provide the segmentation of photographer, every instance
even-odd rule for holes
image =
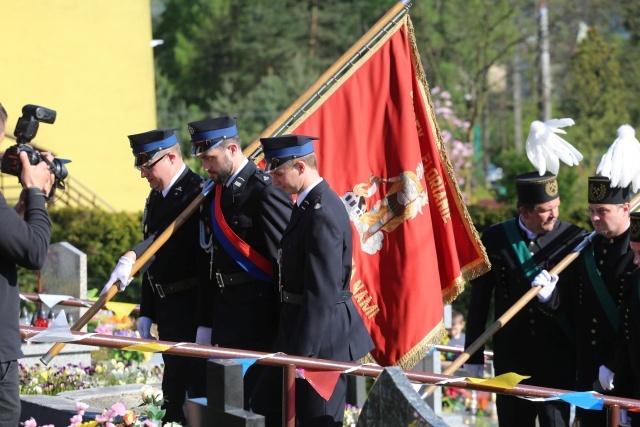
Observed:
[[[20,152],[20,160],[22,165],[21,182],[24,189],[20,199],[24,201],[24,207],[17,210],[24,213],[23,218],[12,208],[7,205],[4,195],[0,194],[0,322],[3,326],[0,330],[0,426],[17,426],[21,411],[17,359],[22,358],[19,324],[19,314],[20,304],[17,274],[17,265],[30,269],[41,269],[46,259],[51,233],[51,224],[45,208],[45,194],[49,194],[55,178],[44,161],[31,166],[26,152]],[[4,139],[7,113],[0,103],[0,143]],[[54,158],[48,153],[42,153],[49,161]]]

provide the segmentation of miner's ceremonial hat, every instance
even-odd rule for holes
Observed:
[[[592,176],[588,178],[588,203],[593,204],[622,204],[630,201],[630,190],[629,186],[625,187],[611,187],[611,180],[605,176]]]
[[[518,175],[515,180],[518,201],[520,205],[531,205],[545,203],[555,199],[559,197],[558,186],[556,176],[550,172],[547,172],[541,176],[538,172],[530,172],[524,174]]]

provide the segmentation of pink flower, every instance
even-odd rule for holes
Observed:
[[[24,427],[37,427],[37,423],[33,417],[31,417],[31,418],[23,423]]]
[[[146,421],[145,419],[144,425],[148,427],[158,427],[157,424],[147,419]]]
[[[109,335],[113,335],[113,330],[112,326],[106,325],[107,324],[102,324],[95,328],[95,332],[100,334]]]
[[[95,417],[95,421],[99,423],[105,423],[111,421],[113,415],[113,411],[105,409],[102,414]]]
[[[76,402],[76,410],[77,410],[79,415],[84,415],[85,411],[88,407],[89,405],[83,402]]]
[[[125,414],[126,410],[126,408],[124,404],[120,402],[116,402],[112,407],[113,415],[117,416],[121,416]]]
[[[83,419],[82,415],[78,414],[76,415],[75,415],[70,419],[71,427],[75,427],[80,424],[82,423]]]

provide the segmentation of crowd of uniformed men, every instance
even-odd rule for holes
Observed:
[[[318,173],[313,137],[297,135],[262,138],[267,171],[259,168],[243,154],[235,119],[227,116],[188,123],[192,150],[213,182],[198,215],[193,215],[166,242],[143,269],[143,283],[138,330],[143,338],[150,338],[153,322],[162,340],[271,352],[343,361],[359,360],[373,348],[373,343],[353,303],[349,289],[352,258],[352,233],[348,215],[339,198]],[[484,230],[482,238],[493,268],[472,282],[465,348],[484,332],[492,299],[497,319],[534,285],[543,287],[534,299],[493,337],[495,373],[513,372],[531,376],[527,384],[582,391],[595,390],[640,399],[640,271],[633,265],[640,263],[640,214],[631,213],[629,188],[615,188],[605,176],[589,177],[588,206],[595,234],[577,260],[558,276],[548,272],[589,234],[581,227],[559,220],[560,194],[554,174],[533,172],[516,177],[518,216]],[[129,284],[133,263],[203,190],[205,181],[185,165],[176,134],[169,128],[128,136],[136,167],[151,186],[142,221],[143,241],[120,258],[103,292],[119,280],[121,291]],[[165,370],[163,380],[165,422],[186,422],[183,407],[185,396],[204,396],[204,363],[200,359],[164,355]],[[279,368],[253,365],[244,376],[245,407],[265,416],[269,426],[282,425],[282,374]],[[552,426],[569,426],[569,404],[559,401],[535,402],[500,394],[497,401],[500,426]],[[300,426],[342,426],[346,392],[345,378],[340,378],[330,399],[325,401],[305,380],[296,380],[296,419]],[[9,426],[17,415],[13,373],[0,400]],[[605,411],[577,409],[576,422],[581,426],[606,426]],[[40,197],[50,183],[42,179],[26,189],[26,209],[41,209]],[[474,376],[482,376],[484,362],[480,350],[465,365]],[[15,353],[0,360],[0,372],[12,372]],[[25,242],[36,217],[24,216]],[[31,166],[25,166],[24,180],[30,184]],[[0,116],[2,131],[7,115]],[[13,339],[17,332],[3,336]],[[633,421],[640,426],[637,413]]]
[[[519,175],[515,181],[518,200],[516,217],[488,228],[481,237],[493,266],[489,272],[472,281],[472,292],[468,312],[465,348],[469,346],[484,332],[492,298],[497,319],[533,286],[542,286],[538,295],[493,337],[495,375],[511,372],[531,376],[523,384],[581,391],[596,391],[640,399],[640,277],[635,264],[640,263],[640,213],[631,213],[631,189],[613,186],[608,178],[601,176],[588,177],[588,208],[595,233],[577,259],[558,275],[549,271],[589,235],[587,230],[559,219],[560,196],[556,176],[548,172],[543,175],[533,172]],[[508,395],[497,395],[499,426],[535,426],[536,418],[540,426],[570,426],[570,405],[560,400],[536,402]],[[588,410],[577,407],[573,426],[607,426],[607,410]],[[470,357],[466,366],[475,376],[481,376],[484,363],[482,352],[478,352]],[[627,425],[632,420],[639,426],[638,414],[622,412],[621,421]]]
[[[225,116],[188,123],[193,156],[197,156],[214,184],[201,206],[200,215],[194,215],[160,248],[144,272],[140,317],[138,329],[142,337],[149,338],[152,323],[157,324],[159,339],[266,352],[278,351],[291,355],[347,361],[362,359],[373,347],[373,342],[353,303],[349,289],[352,259],[352,239],[349,218],[340,199],[318,173],[313,141],[316,136],[288,135],[262,139],[267,171],[259,168],[243,154],[235,118]],[[172,130],[162,129],[129,136],[136,167],[152,188],[145,205],[142,228],[144,241],[121,257],[104,290],[120,279],[123,289],[128,285],[132,264],[165,228],[202,192],[204,181],[184,164],[177,138]],[[204,396],[204,363],[194,358],[165,356],[165,373],[162,386],[165,399],[165,421],[186,422],[183,407],[185,396]],[[256,365],[250,367],[244,377],[245,408],[264,415],[268,426],[282,425],[282,369]],[[296,418],[300,426],[342,426],[346,393],[346,379],[340,378],[329,401],[324,399],[304,380],[296,381]]]

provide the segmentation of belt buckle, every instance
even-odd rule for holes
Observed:
[[[156,289],[158,294],[161,298],[165,298],[165,296],[166,296],[162,287],[162,285],[158,284],[154,284],[154,285]]]
[[[216,272],[215,274],[216,278],[216,281],[218,285],[221,289],[224,289],[224,282],[222,274],[220,272]]]

